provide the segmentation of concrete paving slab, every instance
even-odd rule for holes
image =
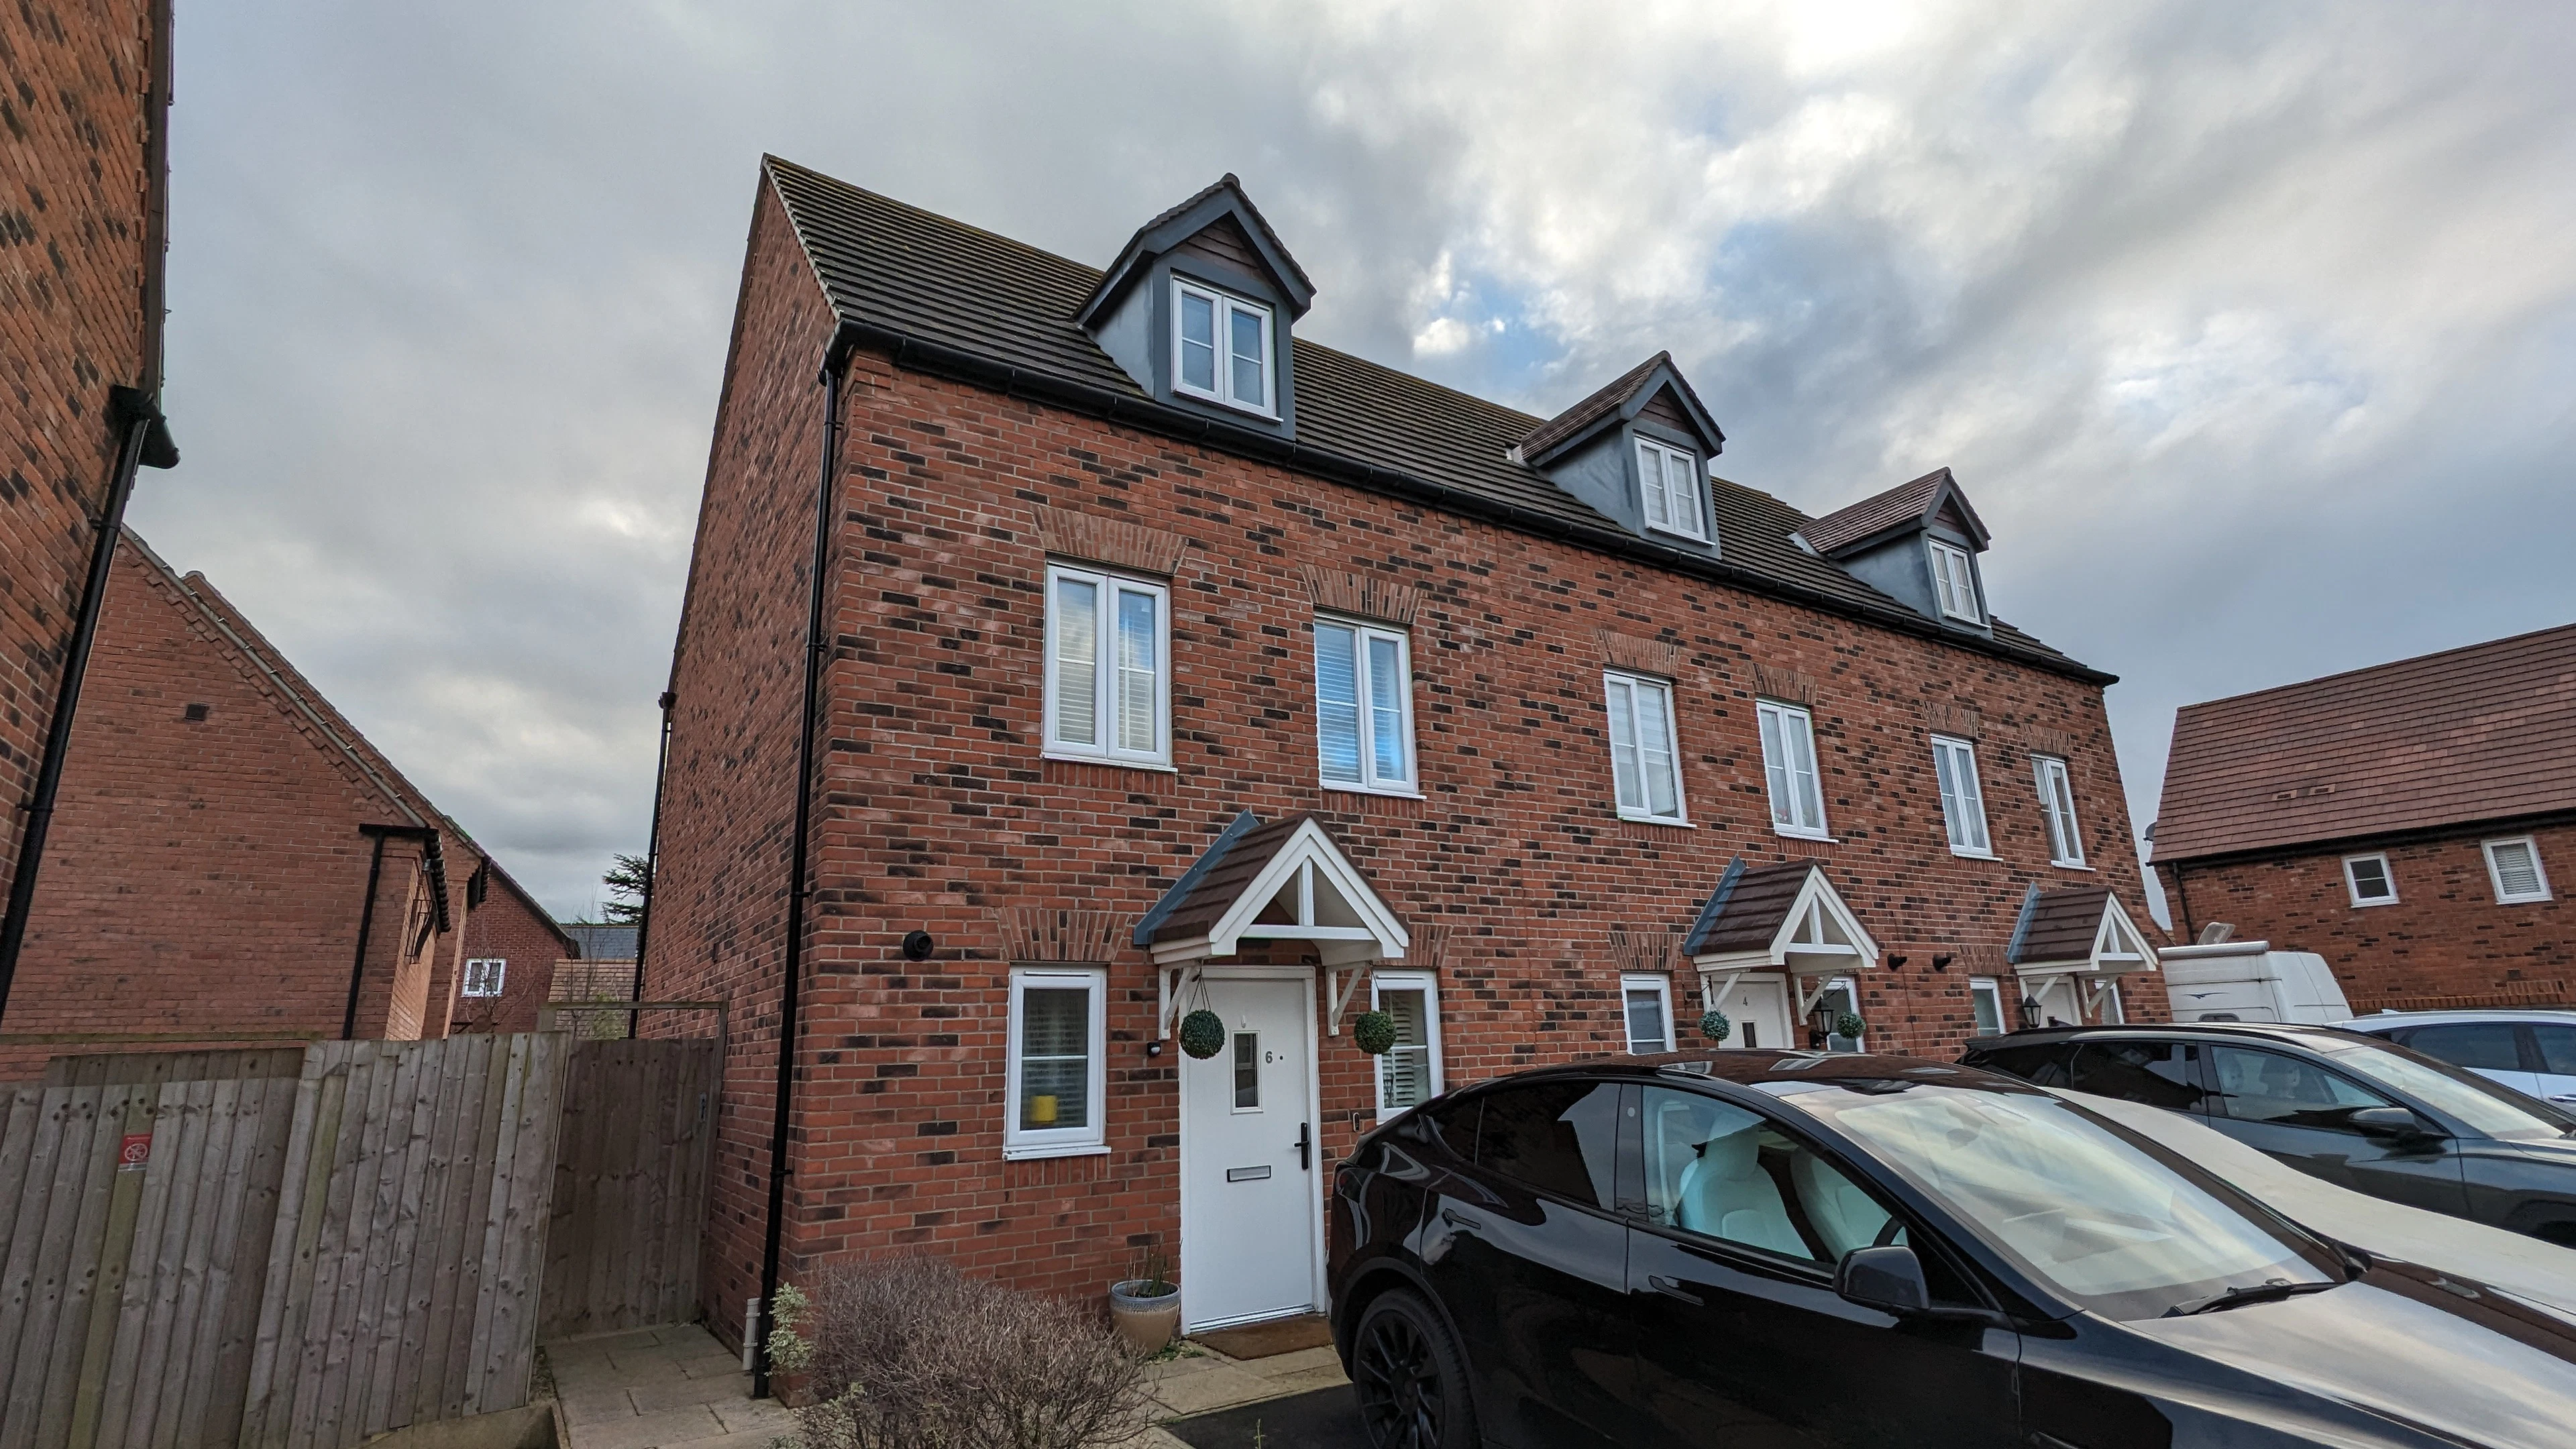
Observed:
[[[1311,1374],[1318,1369],[1329,1368],[1339,1374],[1339,1359],[1333,1347],[1326,1345],[1257,1359],[1240,1361],[1244,1368],[1265,1378],[1278,1379]]]
[[[676,1377],[629,1385],[625,1392],[633,1402],[630,1412],[642,1414],[693,1404],[709,1404],[724,1400],[749,1399],[750,1387],[748,1377],[737,1374],[729,1380]]]
[[[746,1396],[736,1400],[716,1402],[708,1405],[732,1434],[775,1435],[784,1433],[793,1421],[793,1413],[775,1400],[753,1400],[747,1397],[747,1382]]]
[[[557,1396],[568,1425],[576,1427],[611,1420],[634,1418],[638,1413],[623,1383],[568,1390],[559,1378]]]
[[[667,1446],[729,1434],[726,1427],[708,1405],[695,1405],[575,1427],[572,1434],[576,1449],[662,1449]]]

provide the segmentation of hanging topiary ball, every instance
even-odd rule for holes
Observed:
[[[1353,1020],[1353,1040],[1360,1050],[1371,1055],[1383,1055],[1395,1045],[1397,1040],[1397,1027],[1392,1014],[1382,1010],[1371,1010],[1362,1013]]]
[[[1731,1034],[1733,1023],[1722,1011],[1710,1010],[1700,1018],[1699,1029],[1710,1042],[1721,1042]]]
[[[1226,1034],[1223,1019],[1214,1011],[1203,1008],[1189,1012],[1180,1023],[1179,1041],[1183,1051],[1193,1059],[1206,1059],[1214,1056],[1224,1048]]]
[[[1833,1027],[1834,1034],[1849,1039],[1857,1040],[1863,1036],[1866,1030],[1866,1024],[1863,1018],[1854,1012],[1846,1011],[1839,1014],[1834,1020]]]

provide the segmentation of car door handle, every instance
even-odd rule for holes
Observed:
[[[1694,1306],[1705,1306],[1704,1299],[1682,1287],[1677,1279],[1661,1275],[1649,1275],[1647,1281],[1656,1292]]]
[[[1467,1231],[1481,1231],[1483,1226],[1479,1220],[1451,1209],[1443,1209],[1440,1216],[1443,1224],[1454,1230]]]

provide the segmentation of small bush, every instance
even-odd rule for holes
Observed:
[[[1094,1314],[1061,1302],[1021,1295],[964,1275],[938,1259],[906,1258],[828,1268],[804,1284],[805,1311],[790,1318],[783,1300],[780,1330],[802,1343],[782,1356],[773,1337],[773,1362],[800,1360],[818,1402],[798,1410],[790,1442],[799,1449],[1109,1449],[1142,1432],[1149,1408],[1138,1367]]]

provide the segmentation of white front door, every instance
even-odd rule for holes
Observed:
[[[1732,1048],[1776,1050],[1795,1047],[1800,1043],[1794,1038],[1785,981],[1773,974],[1749,974],[1739,980],[1714,1007],[1729,1018],[1730,1032],[1725,1040],[1710,1045]]]
[[[1203,1061],[1181,1054],[1182,1170],[1181,1284],[1185,1330],[1299,1313],[1319,1307],[1315,1243],[1320,1207],[1312,1100],[1313,979],[1210,978],[1206,980],[1210,1008],[1225,1020],[1226,1047]]]

